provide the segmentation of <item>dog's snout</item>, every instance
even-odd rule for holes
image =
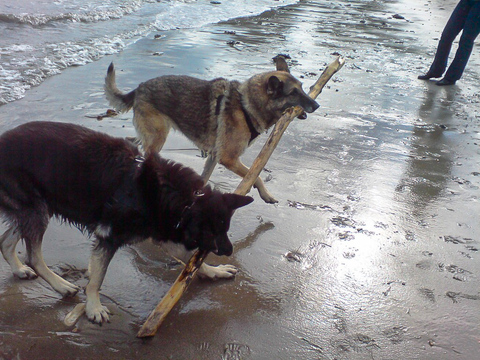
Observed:
[[[229,239],[228,240],[228,236],[220,237],[222,238],[217,238],[216,243],[216,249],[215,254],[219,256],[223,256],[223,255],[227,256],[231,256],[233,252],[233,246]]]
[[[233,252],[233,247],[230,248],[232,249],[226,250],[222,250],[220,249],[215,252],[214,253],[218,256],[231,256]]]
[[[317,109],[318,109],[320,105],[315,101],[312,100],[310,103],[305,106],[304,105],[304,109],[307,113],[311,113],[313,112]]]
[[[231,256],[233,252],[233,247],[230,243],[229,245],[231,246],[226,247],[218,248],[215,254],[219,256]]]

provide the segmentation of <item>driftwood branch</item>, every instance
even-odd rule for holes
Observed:
[[[235,191],[238,194],[245,195],[249,192],[255,181],[266,164],[288,126],[291,122],[294,119],[304,111],[300,106],[296,106],[287,110],[276,124],[265,144],[257,157],[254,161],[248,173],[243,179]],[[317,81],[311,88],[308,95],[313,99],[316,99],[323,89],[326,84],[334,74],[340,70],[344,63],[344,58],[339,57],[326,68]]]
[[[191,258],[180,275],[162,300],[152,312],[147,319],[139,331],[136,337],[147,337],[154,336],[158,328],[166,316],[183,294],[199,268],[208,254],[206,251],[199,250]],[[246,195],[249,191],[260,174],[277,145],[284,132],[292,120],[303,112],[302,108],[297,106],[286,111],[276,124],[269,137],[250,169],[237,188],[234,193],[241,195]],[[317,81],[310,89],[309,96],[314,99],[321,93],[324,87],[331,77],[343,67],[345,60],[341,57],[339,57],[326,68]]]
[[[194,277],[194,276],[208,254],[209,251],[199,250],[192,256],[186,266],[162,300],[150,314],[137,334],[137,337],[149,337],[155,335],[158,328],[171,309],[173,308],[185,291]]]

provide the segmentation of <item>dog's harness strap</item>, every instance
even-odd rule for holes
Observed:
[[[249,142],[250,145],[260,134],[256,129],[253,123],[252,119],[244,108],[243,106],[241,107],[245,117],[245,119],[251,135]]]
[[[260,134],[255,127],[253,123],[252,119],[248,113],[243,106],[241,104],[241,108],[245,117],[245,120],[250,132],[251,136],[249,141],[249,145],[250,145],[252,141],[256,139]],[[217,97],[215,112],[216,116],[220,115],[221,107],[222,100],[224,99],[224,95],[221,95]]]
[[[186,205],[183,209],[179,220],[175,227],[175,229],[179,229],[182,226],[186,212],[190,210],[194,205],[198,198],[199,198],[205,195],[204,191],[202,189],[198,189],[193,192],[194,198],[193,202],[189,205]]]
[[[215,114],[217,117],[220,113],[221,103],[224,97],[224,95],[221,95],[217,97],[216,107],[215,112]]]

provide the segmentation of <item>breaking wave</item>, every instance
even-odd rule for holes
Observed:
[[[293,3],[298,0],[224,0],[217,2],[206,0],[173,0],[167,1],[145,0],[56,0],[52,2],[11,2],[7,5],[0,1],[0,33],[5,35],[0,38],[0,104],[4,104],[23,97],[28,89],[41,83],[47,78],[71,66],[82,66],[105,56],[117,53],[136,40],[147,35],[153,31],[198,27],[208,24],[239,17],[255,15],[272,8]]]

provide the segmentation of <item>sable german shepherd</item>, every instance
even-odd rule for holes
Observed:
[[[101,323],[109,320],[108,309],[100,303],[99,292],[110,261],[118,248],[150,238],[161,243],[177,258],[186,262],[196,248],[208,250],[220,255],[231,255],[233,248],[227,235],[233,211],[254,201],[251,197],[232,194],[223,194],[204,185],[203,179],[191,169],[160,157],[157,153],[149,152],[144,159],[133,144],[123,139],[119,139],[72,124],[45,122],[30,122],[0,135],[0,215],[9,227],[0,238],[0,250],[15,275],[22,279],[31,279],[40,276],[62,295],[73,296],[79,291],[79,287],[68,282],[50,270],[44,262],[41,250],[42,239],[51,217],[55,215],[95,237],[95,243],[89,265],[90,278],[86,290],[86,315],[92,322]],[[229,265],[214,267],[204,264],[199,270],[199,274],[209,278],[229,278],[235,275],[236,269]],[[16,245],[20,239],[25,240],[28,266],[20,261],[15,251]]]
[[[134,112],[133,121],[138,136],[146,153],[161,151],[171,128],[179,130],[199,148],[209,154],[202,175],[206,183],[218,162],[241,177],[245,176],[249,169],[240,161],[240,157],[256,137],[276,123],[286,109],[298,105],[310,114],[320,106],[304,92],[301,83],[289,73],[288,66],[283,58],[277,62],[277,71],[268,72],[255,75],[243,83],[219,78],[209,81],[186,76],[176,76],[170,75],[158,77],[142,83],[134,90],[126,94],[122,93],[116,86],[114,63],[109,66],[105,80],[105,93],[110,105],[120,112],[125,112],[133,108]],[[266,188],[262,180],[258,178],[254,184],[263,200],[268,203],[277,202]]]

